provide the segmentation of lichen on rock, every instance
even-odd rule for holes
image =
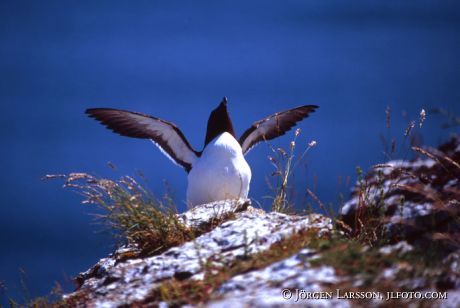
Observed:
[[[79,307],[158,306],[259,307],[275,306],[350,307],[358,303],[362,306],[397,305],[458,306],[460,302],[459,204],[460,196],[460,140],[455,138],[437,149],[414,148],[421,156],[411,161],[392,161],[375,167],[372,171],[358,181],[353,190],[351,200],[346,203],[339,218],[333,219],[317,214],[303,215],[288,215],[276,212],[268,212],[252,207],[249,200],[225,200],[199,206],[177,215],[177,221],[196,236],[179,244],[145,254],[134,244],[125,245],[76,278],[79,286],[75,292],[65,295],[63,301]],[[435,300],[413,298],[384,300],[387,292],[401,292],[409,294],[436,294],[446,298]],[[352,297],[370,293],[369,299]],[[372,298],[376,293],[380,298]]]
[[[224,212],[228,213],[231,208],[235,215],[232,219],[224,222],[210,231],[199,236],[194,240],[177,247],[173,247],[158,255],[117,260],[118,255],[126,254],[126,247],[106,258],[100,260],[96,266],[79,276],[80,288],[75,292],[65,296],[70,298],[81,293],[86,294],[85,301],[82,305],[99,307],[108,306],[115,306],[135,304],[160,303],[162,298],[151,298],[152,294],[167,280],[199,280],[203,278],[206,262],[213,259],[213,265],[224,267],[239,260],[244,260],[249,255],[260,253],[269,249],[273,244],[294,234],[302,231],[313,230],[319,236],[330,233],[332,229],[332,223],[331,219],[315,214],[304,216],[287,215],[274,212],[270,213],[248,206],[249,201],[228,200],[208,205],[202,205],[187,212],[181,216],[185,221],[195,227],[208,223]],[[287,266],[293,266],[295,261],[310,256],[306,251],[302,251],[291,260],[285,260],[271,268],[266,269],[271,275],[279,272],[278,278],[281,283],[289,277],[293,282],[296,278],[291,271],[287,270]],[[229,282],[215,292],[217,298],[230,291]],[[319,271],[329,271],[326,276],[330,279],[334,279],[333,269],[323,269]],[[310,270],[310,277],[316,281],[318,277],[315,271]],[[281,298],[281,285],[273,296],[277,295]],[[241,204],[246,204],[247,210],[241,211]],[[302,282],[309,284],[304,278],[299,277]],[[304,268],[307,273],[309,268]],[[252,288],[248,284],[248,290]],[[302,274],[301,270],[298,275]]]

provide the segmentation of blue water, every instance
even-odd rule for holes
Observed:
[[[229,100],[229,108],[237,131],[241,134],[252,122],[277,111],[304,104],[317,104],[321,109],[300,125],[303,130],[298,146],[302,148],[313,138],[319,144],[307,154],[307,170],[298,173],[296,186],[298,199],[303,199],[306,187],[314,190],[323,202],[337,205],[339,191],[348,195],[349,187],[339,183],[338,177],[354,176],[357,164],[366,168],[385,159],[378,133],[401,138],[409,119],[416,119],[421,108],[443,107],[460,115],[460,5],[454,1],[360,1],[337,1],[276,1],[245,2],[225,1],[175,2],[142,1],[138,2],[92,1],[0,1],[0,135],[2,142],[0,154],[0,279],[7,287],[2,296],[2,303],[9,295],[19,300],[25,293],[20,291],[20,267],[26,272],[26,282],[31,297],[48,293],[55,280],[63,283],[67,291],[73,289],[67,278],[86,269],[112,250],[113,242],[90,218],[91,207],[80,205],[80,195],[61,189],[61,182],[43,182],[39,179],[45,174],[78,171],[116,178],[142,170],[149,180],[149,188],[158,194],[164,193],[163,180],[167,181],[175,189],[180,210],[184,208],[186,180],[185,172],[172,164],[147,141],[124,138],[111,133],[82,113],[88,107],[113,107],[145,112],[177,123],[196,150],[201,150],[208,115],[225,94]],[[264,197],[269,194],[265,179],[274,170],[266,158],[271,152],[267,145],[261,144],[246,156],[254,172],[250,196],[265,206],[269,203]],[[449,133],[439,127],[445,119],[441,116],[429,114],[421,131],[425,144],[437,145]],[[391,133],[385,130],[385,106],[390,106],[393,112]],[[272,145],[287,147],[291,139],[290,134],[276,141]],[[112,161],[118,168],[115,173],[105,164]],[[405,110],[410,118],[400,115]],[[407,151],[397,151],[401,157]]]

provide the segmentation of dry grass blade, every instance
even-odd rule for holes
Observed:
[[[391,110],[389,106],[387,106],[385,110],[386,120],[386,127],[389,128],[390,128],[391,124]]]
[[[124,239],[129,243],[139,248],[143,254],[151,254],[163,251],[170,247],[178,245],[193,238],[194,233],[179,220],[176,209],[169,201],[166,205],[160,200],[155,197],[132,177],[126,176],[117,181],[95,177],[86,173],[71,173],[67,175],[47,175],[43,179],[64,179],[64,187],[74,189],[85,198],[81,203],[94,204],[102,209],[104,213],[95,215],[97,219],[114,231],[115,236]]]
[[[426,118],[426,111],[423,109],[422,109],[419,115],[419,128],[422,128],[424,122]]]
[[[434,160],[442,165],[443,165],[439,159],[440,158],[458,169],[460,172],[460,164],[453,160],[449,157],[445,155],[441,155],[439,156],[432,153],[419,147],[415,146],[413,146],[412,149],[413,150]]]
[[[415,121],[411,121],[408,125],[404,133],[405,138],[406,137],[410,134],[412,130],[415,126]]]
[[[413,150],[422,154],[440,163],[437,157],[433,154],[429,152],[428,151],[416,146],[413,146],[412,149]]]
[[[325,206],[317,196],[309,189],[307,189],[307,192],[310,196],[318,205],[325,213],[328,217],[332,217],[329,212]]]
[[[288,185],[290,179],[293,175],[297,167],[304,158],[306,154],[309,150],[317,145],[317,141],[313,140],[309,142],[306,148],[300,156],[294,161],[295,156],[296,142],[298,137],[301,133],[301,129],[299,127],[294,133],[294,137],[289,146],[289,152],[288,152],[281,148],[275,148],[271,147],[275,157],[271,156],[267,156],[270,162],[274,166],[275,170],[271,176],[278,177],[278,181],[275,186],[269,183],[269,187],[274,190],[275,196],[273,199],[271,210],[273,211],[290,214],[294,213],[294,206],[291,199],[293,194],[291,189],[290,191]]]

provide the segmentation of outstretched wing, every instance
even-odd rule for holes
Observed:
[[[178,127],[174,124],[158,118],[140,113],[108,108],[95,108],[93,109],[87,109],[85,113],[94,118],[113,131],[121,135],[136,138],[149,139],[170,159],[175,163],[183,167],[189,173],[193,163],[201,153],[194,150]]]
[[[245,154],[256,145],[260,142],[266,140],[270,140],[285,134],[288,131],[299,121],[307,117],[318,108],[318,106],[312,105],[306,105],[280,112],[279,112],[259,121],[253,123],[251,127],[244,132],[239,141],[243,151],[243,154]]]

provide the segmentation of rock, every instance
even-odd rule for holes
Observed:
[[[384,255],[388,255],[392,253],[396,252],[400,255],[401,255],[413,250],[413,247],[405,241],[401,241],[401,242],[396,243],[398,244],[384,246],[379,249],[379,252]]]
[[[282,307],[286,306],[333,307],[348,307],[358,304],[363,306],[424,304],[443,307],[458,307],[460,283],[459,215],[460,211],[460,139],[455,138],[438,149],[417,149],[423,156],[412,161],[392,161],[373,170],[354,188],[351,200],[345,204],[338,225],[345,231],[335,232],[331,219],[318,214],[303,216],[289,215],[252,208],[249,200],[226,200],[198,206],[177,216],[180,222],[195,232],[193,240],[146,256],[134,245],[123,246],[77,277],[78,290],[64,296],[64,304],[79,307],[167,307],[176,305],[215,307]],[[417,299],[398,299],[385,302],[386,290],[407,294],[449,294],[447,299],[421,302]],[[374,226],[382,227],[377,243],[356,237],[351,240],[343,234],[353,235],[365,227],[376,237]],[[362,211],[378,220],[379,225],[369,224]],[[359,300],[355,296],[370,296]]]
[[[326,299],[317,298],[303,299],[298,299],[295,291],[289,291],[291,297],[287,298],[282,295],[283,290],[300,290],[311,295],[318,294],[323,291],[323,286],[337,283],[341,280],[336,276],[335,269],[328,266],[312,267],[308,261],[316,256],[316,252],[310,249],[304,249],[297,254],[289,258],[273,264],[263,269],[236,276],[225,282],[216,293],[221,298],[210,303],[209,307],[264,307],[277,306],[275,307],[296,305],[315,307],[348,307],[351,305],[346,301],[336,299],[338,298]]]
[[[208,225],[212,223],[212,221],[233,213],[237,213],[247,209],[250,204],[250,201],[246,199],[241,199],[236,201],[228,200],[223,201],[225,202],[215,202],[195,207],[182,214],[178,215],[181,222],[188,227],[195,229],[204,229]]]
[[[305,216],[295,216],[272,212],[268,213],[252,208],[248,200],[226,201],[199,206],[181,215],[180,218],[191,227],[200,228],[223,214],[234,213],[234,217],[195,239],[180,246],[171,248],[161,254],[147,257],[120,258],[136,247],[124,247],[109,257],[101,259],[94,267],[79,275],[78,280],[80,287],[76,292],[66,295],[66,299],[85,298],[76,306],[107,307],[130,305],[160,305],[158,299],[152,298],[152,294],[159,291],[161,284],[172,279],[182,281],[204,279],[205,273],[204,263],[213,259],[213,264],[223,267],[268,249],[275,243],[298,232],[312,230],[319,236],[330,233],[332,229],[332,222],[329,218],[316,214]],[[294,256],[263,269],[236,276],[225,282],[210,298],[215,298],[210,305],[219,306],[238,303],[245,305],[266,306],[265,296],[278,299],[278,303],[289,304],[283,298],[281,292],[283,288],[302,288],[319,291],[322,283],[330,283],[337,280],[333,268],[328,267],[312,269],[309,265],[308,259],[316,257],[313,250],[303,250]],[[265,295],[260,301],[256,300],[258,292]],[[244,296],[240,296],[238,292],[243,292]]]
[[[459,249],[459,241],[454,239],[460,236],[460,224],[458,218],[460,211],[460,139],[458,135],[436,149],[412,148],[422,155],[411,161],[393,160],[385,164],[377,165],[353,189],[351,199],[343,205],[341,219],[352,228],[352,232],[359,232],[360,226],[358,220],[365,224],[370,215],[376,217],[380,215],[387,237],[392,242],[396,242],[403,238],[413,244],[429,246],[436,240],[449,252]]]

